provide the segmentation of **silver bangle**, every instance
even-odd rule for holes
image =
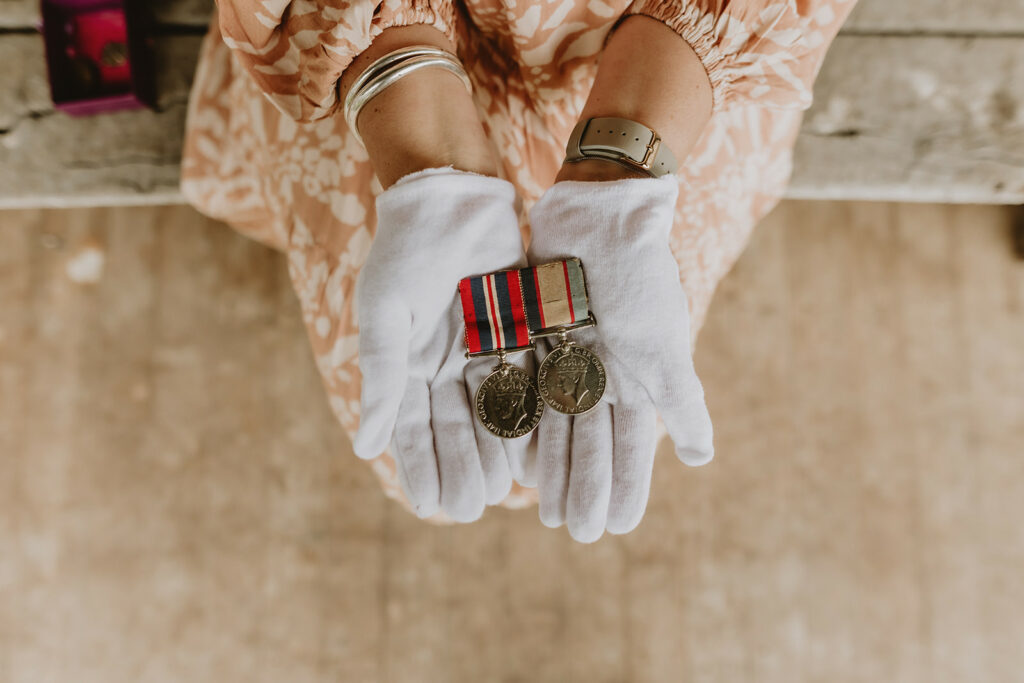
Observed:
[[[352,101],[355,96],[368,82],[382,71],[395,64],[409,57],[425,55],[434,55],[439,50],[433,46],[423,45],[399,49],[386,54],[373,62],[364,70],[352,85],[346,97],[345,109],[349,109]]]
[[[362,143],[362,139],[358,131],[357,122],[362,109],[369,101],[402,78],[419,69],[430,67],[440,67],[458,76],[469,92],[472,90],[468,75],[462,65],[455,56],[444,50],[431,46],[415,46],[391,52],[375,61],[360,74],[346,96],[344,104],[344,115],[349,128],[357,139]]]

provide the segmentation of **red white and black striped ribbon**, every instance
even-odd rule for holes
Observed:
[[[468,277],[460,281],[459,288],[466,328],[466,343],[469,355],[528,347],[531,343],[524,302],[519,270],[508,270],[481,276]]]

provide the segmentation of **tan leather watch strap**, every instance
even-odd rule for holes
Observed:
[[[673,173],[678,169],[678,162],[667,146],[663,145],[657,133],[643,124],[617,117],[599,117],[585,120],[576,125],[570,137],[566,151],[566,162],[574,162],[595,158],[609,160],[658,178]]]

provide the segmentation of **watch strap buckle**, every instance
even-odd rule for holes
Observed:
[[[571,134],[566,151],[566,161],[571,163],[594,158],[608,160],[654,177],[659,177],[673,173],[677,170],[677,161],[656,132],[643,124],[619,117],[594,117],[578,123]]]

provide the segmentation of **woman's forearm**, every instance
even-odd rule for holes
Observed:
[[[368,102],[360,114],[357,124],[375,171],[384,188],[388,187],[407,174],[428,168],[447,166],[488,175],[497,175],[497,163],[485,134],[472,98],[461,81],[451,73],[438,68],[424,68],[416,71],[398,81]],[[374,41],[369,48],[359,55],[342,75],[340,86],[342,99],[360,74],[375,60],[395,50],[413,45],[432,45],[455,53],[454,47],[442,32],[429,26],[416,25],[386,29]]]
[[[700,136],[711,115],[712,91],[707,73],[693,49],[671,28],[650,17],[635,15],[626,18],[611,35],[601,56],[596,79],[581,115],[581,120],[604,116],[613,116],[637,121],[656,131],[681,164]],[[564,165],[556,180],[607,180],[645,175],[608,161],[588,160]]]
[[[699,137],[711,114],[711,87],[706,71],[692,48],[669,27],[651,17],[628,16],[611,35],[601,57],[598,74],[580,118],[585,119],[598,116],[616,116],[641,122],[659,133],[663,141],[682,163]],[[472,99],[459,79],[440,69],[421,69],[393,85],[365,105],[357,124],[378,177],[385,189],[406,174],[427,168],[450,165],[459,169],[490,175],[497,174],[497,163]],[[391,51],[411,45],[429,44],[454,52],[454,47],[443,33],[431,27],[419,25],[386,29],[345,71],[341,80],[341,98],[368,64]],[[605,180],[643,175],[607,161],[590,160],[564,165],[556,180]]]

